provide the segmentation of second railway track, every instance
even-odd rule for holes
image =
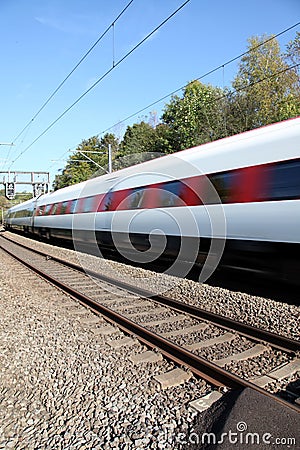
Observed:
[[[191,371],[217,386],[226,386],[230,388],[250,387],[281,402],[286,403],[282,398],[272,396],[265,387],[285,379],[300,371],[300,342],[295,340],[238,322],[167,297],[161,296],[93,272],[85,270],[81,267],[13,241],[2,236],[0,243],[2,249],[39,274],[107,318],[129,333],[133,334],[150,347],[158,348],[163,354],[180,364],[188,367]],[[256,358],[264,358],[266,366],[263,373],[256,377]],[[291,408],[298,410],[297,393],[287,392]],[[244,368],[246,361],[252,361],[252,368]]]

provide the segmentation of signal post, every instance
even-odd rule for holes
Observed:
[[[36,197],[49,191],[50,180],[50,176],[49,172],[35,172],[13,171],[7,171],[5,172],[0,172],[0,176],[4,176],[3,177],[2,185],[3,183],[5,191],[5,196],[7,199],[12,200],[15,198],[16,190],[16,185],[19,184],[28,185],[32,185],[33,197]]]

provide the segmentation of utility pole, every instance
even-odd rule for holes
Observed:
[[[112,173],[112,151],[111,144],[108,144],[108,172],[109,174]]]
[[[101,152],[85,150],[68,150],[71,152],[76,152],[80,154],[80,155],[84,157],[88,160],[93,163],[98,167],[102,169],[107,173],[109,174],[112,173],[112,149],[111,144],[108,144],[108,170],[107,170],[103,167],[100,165],[90,157],[87,154],[87,153],[92,154],[97,154],[97,155],[101,154],[105,154],[105,152]],[[73,161],[82,161],[80,160],[67,160],[69,163]]]

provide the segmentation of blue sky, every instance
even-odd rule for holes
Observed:
[[[133,113],[240,54],[246,50],[248,38],[255,35],[276,34],[300,20],[300,2],[296,0],[227,0],[191,0],[181,11],[115,69],[42,137],[22,155],[18,157],[55,119],[112,66],[113,56],[113,42],[111,30],[94,49],[55,96],[15,143],[14,147],[0,146],[0,170],[50,171],[51,181],[66,162],[52,162],[70,155],[67,149],[74,149],[82,140],[102,132]],[[1,102],[0,143],[12,142],[79,60],[129,2],[128,0],[0,0]],[[114,58],[117,63],[123,56],[184,2],[184,0],[134,0],[114,28]],[[237,71],[237,62],[201,80],[214,85],[229,85]],[[139,120],[137,116],[110,130],[118,136],[125,132],[126,126]],[[286,43],[295,37],[299,27],[282,36],[279,40],[283,50]],[[166,100],[142,113],[146,115],[155,110],[159,116]]]

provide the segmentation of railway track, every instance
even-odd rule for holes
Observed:
[[[292,403],[272,394],[265,389],[268,385],[286,379],[300,370],[300,342],[223,317],[160,295],[154,295],[150,292],[107,277],[39,251],[31,249],[2,235],[0,241],[0,247],[9,254],[46,279],[105,317],[128,333],[136,336],[149,347],[156,348],[164,355],[216,386],[225,386],[232,389],[249,387],[299,411],[297,394],[292,392],[286,393]],[[243,364],[248,361],[255,361],[258,357],[270,362],[263,375],[255,376],[255,369],[239,377],[243,371]]]

